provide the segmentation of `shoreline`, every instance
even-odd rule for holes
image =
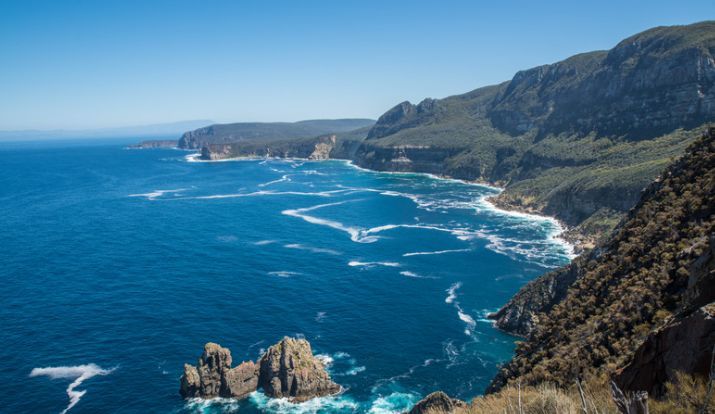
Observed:
[[[455,178],[431,173],[411,171],[384,171],[368,169],[355,164],[353,160],[332,158],[324,159],[315,159],[292,157],[287,158],[281,157],[258,157],[250,156],[232,157],[215,160],[200,159],[202,153],[197,152],[184,156],[186,162],[201,163],[214,163],[229,162],[281,160],[289,161],[310,162],[337,161],[351,167],[368,173],[379,174],[418,175],[437,180],[456,182],[466,185],[483,187],[499,193],[494,195],[485,195],[478,201],[487,205],[489,209],[504,215],[538,221],[548,221],[557,229],[546,237],[565,248],[569,262],[576,258],[584,249],[576,236],[571,240],[564,236],[572,229],[556,217],[538,213],[531,210],[521,209],[513,206],[507,208],[491,200],[506,189],[484,181],[473,181]],[[178,148],[183,151],[187,150]]]

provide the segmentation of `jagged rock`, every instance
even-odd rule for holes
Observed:
[[[242,399],[246,397],[261,386],[267,396],[280,398],[284,397],[300,402],[316,397],[335,394],[342,388],[331,380],[322,362],[313,356],[310,344],[306,340],[285,337],[277,344],[269,348],[257,363],[250,361],[243,362],[236,367],[231,368],[232,360],[230,350],[214,343],[207,343],[196,367],[185,363],[184,372],[180,381],[180,394],[185,398],[213,398],[218,397]]]
[[[207,343],[204,347],[204,351],[195,367],[188,364],[184,364],[184,372],[180,381],[180,394],[185,398],[213,398],[217,397],[234,398],[242,398],[256,390],[258,379],[258,368],[252,361],[242,363],[237,367],[231,369],[232,359],[230,350],[214,343]]]
[[[673,381],[678,371],[707,378],[710,372],[713,348],[715,344],[715,302],[694,311],[690,314],[677,317],[665,326],[651,334],[638,349],[630,363],[619,371],[616,377],[616,382],[625,392],[646,391],[650,394],[658,396],[664,393],[664,384]]]
[[[284,337],[278,344],[271,346],[259,361],[260,368],[259,385],[268,396],[277,398],[286,397],[296,401],[304,401],[316,397],[334,394],[340,391],[341,387],[331,380],[321,361],[314,357],[310,345],[306,340]]]
[[[240,364],[240,365],[225,372],[222,381],[221,396],[229,396],[233,398],[244,398],[257,389],[258,386],[259,366],[252,361],[247,361]]]
[[[460,408],[466,408],[467,404],[465,402],[458,399],[453,399],[441,391],[437,391],[430,394],[418,402],[409,412],[409,414],[444,414],[453,413]]]

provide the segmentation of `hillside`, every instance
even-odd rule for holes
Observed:
[[[711,304],[715,299],[715,167],[715,127],[690,146],[685,155],[667,169],[644,192],[639,202],[608,241],[590,254],[567,267],[528,284],[496,317],[502,317],[512,309],[529,309],[533,321],[526,340],[518,345],[515,356],[496,377],[490,389],[494,391],[517,379],[524,384],[547,382],[569,385],[578,377],[589,377],[600,371],[611,373],[633,361],[642,368],[622,377],[624,385],[644,383],[645,378],[658,379],[658,384],[650,383],[648,391],[657,394],[663,391],[657,388],[673,378],[674,372],[667,369],[656,376],[654,372],[668,366],[669,347],[681,346],[674,361],[690,374],[699,363],[698,373],[707,375],[711,350],[715,342],[715,319],[707,315],[715,315]],[[704,330],[677,328],[697,312],[705,314]],[[540,298],[546,285],[558,286],[557,294],[538,303],[524,298]],[[637,350],[645,343],[659,341],[658,352]],[[682,362],[698,353],[707,353],[706,362]],[[679,335],[663,335],[663,329],[682,329]],[[696,339],[688,335],[705,335]]]
[[[184,133],[179,141],[179,147],[187,149],[200,149],[204,146],[239,142],[244,141],[258,141],[263,142],[307,138],[333,133],[346,132],[373,125],[375,121],[368,119],[337,119],[335,120],[310,120],[295,122],[249,123],[216,124]]]
[[[339,151],[328,155],[334,158],[350,158],[360,166],[376,170],[425,172],[497,184],[507,188],[495,201],[499,206],[554,215],[572,227],[571,240],[586,234],[587,246],[610,231],[625,213],[638,201],[641,191],[704,130],[702,125],[715,119],[715,22],[710,21],[684,26],[658,27],[625,39],[610,50],[579,54],[559,62],[518,72],[510,81],[442,99],[426,99],[418,104],[402,102],[383,114],[365,136],[365,140],[348,153]],[[295,154],[306,152],[290,150],[291,135],[281,135],[279,152],[260,137],[230,133],[216,126],[185,135],[185,146],[199,145],[206,134],[214,145],[239,140],[253,149],[245,149],[240,142],[229,150],[223,147],[207,148],[208,152],[223,152],[220,157],[253,153],[257,147],[263,147],[262,153]],[[304,147],[308,141],[301,139],[297,144]]]

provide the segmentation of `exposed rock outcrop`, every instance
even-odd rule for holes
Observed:
[[[143,149],[166,148],[177,148],[178,144],[177,140],[146,140],[139,143],[140,144],[129,145],[128,148],[135,149]]]
[[[337,393],[341,390],[340,386],[331,380],[322,362],[313,356],[311,346],[306,340],[285,337],[277,344],[270,347],[259,361],[260,369],[259,385],[268,396],[277,398],[286,397],[296,401],[304,401],[314,397],[329,395]]]
[[[243,362],[236,367],[231,368],[232,360],[230,350],[214,343],[207,343],[196,366],[184,364],[184,373],[180,380],[180,395],[185,398],[244,398],[261,387],[267,396],[279,398],[284,397],[298,402],[321,396],[335,394],[342,388],[331,380],[321,361],[313,356],[311,347],[307,340],[285,337],[277,344],[269,348],[257,363],[250,361]]]
[[[715,345],[715,302],[701,308],[689,314],[677,317],[662,328],[652,333],[638,349],[630,363],[620,370],[616,377],[616,381],[624,391],[646,391],[651,395],[659,396],[665,392],[664,384],[674,381],[676,372],[681,372],[706,378],[709,376],[713,349]]]
[[[258,367],[252,361],[244,362],[235,368],[231,368],[232,360],[230,350],[214,343],[207,343],[196,367],[185,363],[184,372],[180,381],[180,394],[185,398],[213,398],[217,397],[234,398],[242,398],[256,390],[258,379]]]
[[[453,399],[441,391],[437,391],[430,394],[418,402],[409,412],[409,414],[450,414],[461,408],[465,408],[468,406],[465,402],[458,399]]]

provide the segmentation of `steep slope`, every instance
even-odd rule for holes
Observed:
[[[373,125],[375,120],[365,119],[338,119],[336,120],[309,120],[296,122],[250,123],[216,124],[184,133],[179,142],[179,147],[187,149],[200,149],[205,146],[209,145],[233,143],[243,141],[260,141],[283,140],[314,137],[320,135],[332,133],[345,132]]]
[[[603,234],[617,222],[619,217],[637,202],[641,190],[702,131],[701,125],[715,118],[715,22],[703,22],[687,26],[658,27],[625,39],[611,50],[580,54],[560,62],[519,72],[508,82],[439,100],[428,99],[416,105],[404,101],[380,117],[356,155],[357,164],[371,169],[422,171],[506,185],[506,189],[496,201],[503,206],[552,214],[578,229],[576,233]]]
[[[532,316],[527,339],[518,345],[515,356],[494,379],[489,390],[494,391],[516,379],[525,384],[534,384],[546,381],[564,385],[571,384],[578,377],[586,377],[598,371],[611,373],[631,360],[638,348],[654,330],[680,319],[715,300],[715,265],[713,259],[715,212],[715,127],[711,129],[690,146],[685,155],[669,167],[643,193],[640,200],[606,243],[566,269],[545,276],[527,285],[505,308],[527,309]],[[503,316],[509,313],[503,309],[497,315]],[[558,289],[545,288],[558,285]],[[683,349],[678,352],[695,352]]]

